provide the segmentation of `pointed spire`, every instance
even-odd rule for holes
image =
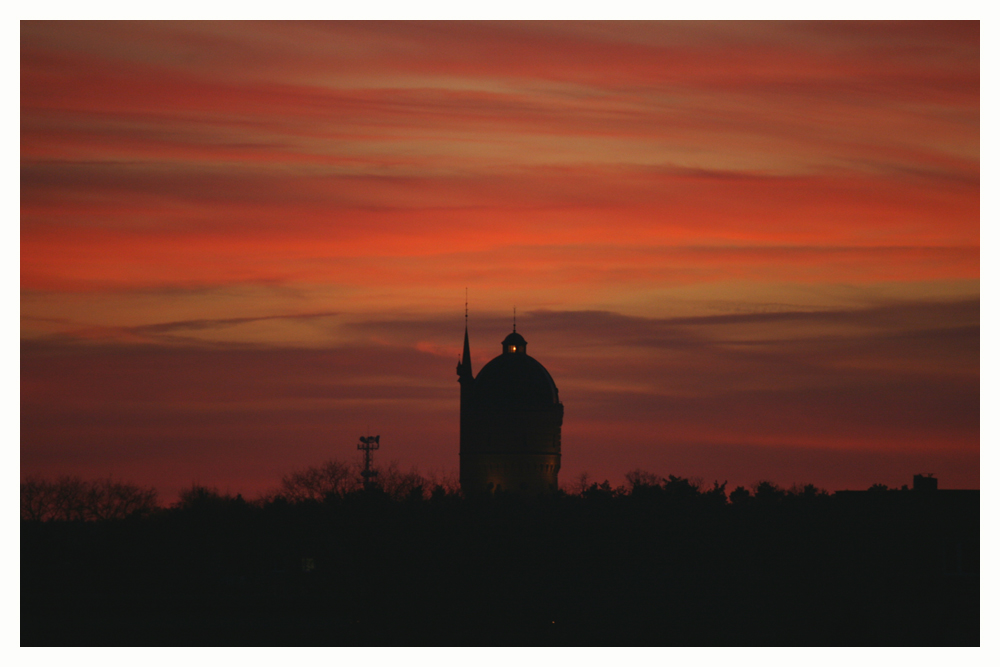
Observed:
[[[513,318],[513,331],[516,332],[516,307],[514,307]]]
[[[469,342],[468,331],[467,325],[466,327],[464,339],[462,365],[471,372],[471,358]]]
[[[472,379],[471,362],[471,357],[468,332],[468,302],[466,296],[466,311],[465,315],[466,319],[464,339],[462,358],[457,367],[457,372],[460,382],[464,379]]]

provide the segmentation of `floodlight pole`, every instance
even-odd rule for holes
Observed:
[[[379,449],[379,436],[362,436],[357,446],[358,450],[364,451],[364,468],[361,474],[363,478],[363,488],[367,490],[371,489],[374,485],[372,478],[376,477],[379,472],[372,470],[373,450]]]

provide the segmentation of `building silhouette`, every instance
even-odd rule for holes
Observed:
[[[558,488],[563,410],[555,383],[543,365],[526,353],[526,340],[516,332],[516,323],[513,332],[502,341],[502,353],[484,366],[477,376],[473,377],[467,324],[462,358],[456,370],[461,388],[460,463],[460,483],[464,494],[473,495],[502,491],[515,493],[534,494],[554,491]]]

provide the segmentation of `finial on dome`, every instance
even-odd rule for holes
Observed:
[[[516,332],[516,307],[514,307],[513,318],[513,331]]]

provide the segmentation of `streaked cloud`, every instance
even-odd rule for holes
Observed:
[[[878,480],[849,474],[850,460],[895,476],[892,467],[926,464],[977,485],[979,304],[979,22],[487,22],[21,22],[21,199],[22,471],[107,471],[115,465],[180,489],[196,474],[258,489],[268,477],[330,455],[330,440],[370,419],[404,447],[402,461],[442,468],[455,466],[457,397],[450,364],[459,347],[463,290],[469,288],[476,364],[492,357],[517,305],[532,352],[553,371],[567,405],[565,473],[613,477],[636,465],[722,478],[721,469],[763,470],[770,461],[780,480],[861,486]],[[225,462],[246,451],[233,471]]]

